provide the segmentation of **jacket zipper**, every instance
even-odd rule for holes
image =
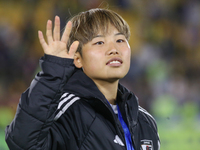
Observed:
[[[126,149],[127,149],[126,143],[124,135],[124,132],[122,127],[120,123],[118,123],[120,122],[115,119],[116,117],[113,110],[110,109],[112,109],[110,105],[110,107],[106,106],[110,103],[108,101],[108,104],[106,104],[102,101],[100,99],[96,98],[97,100],[102,102],[104,106],[108,109],[112,116],[112,118],[115,124],[114,125],[117,130],[117,133],[120,138],[122,138],[124,144]],[[120,132],[120,136],[119,134]]]
[[[128,118],[127,105],[125,102],[125,109],[126,117],[128,124],[129,130],[131,134],[132,143],[135,150],[136,147],[135,146],[134,133],[133,134],[132,129],[129,117]]]

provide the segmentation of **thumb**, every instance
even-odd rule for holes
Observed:
[[[78,50],[79,42],[80,41],[75,41],[71,44],[68,54],[69,52],[69,56],[72,58],[74,58],[74,53],[75,55],[77,48]]]

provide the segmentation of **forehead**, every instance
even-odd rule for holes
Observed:
[[[119,31],[114,25],[110,24],[108,24],[105,28],[105,25],[102,29],[101,27],[98,31],[95,32],[97,33],[95,33],[93,38],[96,37],[106,36],[111,35],[125,35]]]

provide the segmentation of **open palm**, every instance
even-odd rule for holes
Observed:
[[[52,21],[50,20],[47,21],[46,30],[47,43],[45,40],[42,32],[40,31],[38,31],[38,35],[40,43],[43,49],[45,54],[51,55],[64,58],[73,58],[78,46],[79,42],[77,41],[73,42],[68,53],[67,46],[67,40],[68,42],[70,31],[71,33],[72,23],[69,21],[67,24],[64,32],[61,38],[60,37],[60,19],[57,15],[55,18],[54,25],[54,29],[52,32]],[[53,32],[53,36],[52,34]]]

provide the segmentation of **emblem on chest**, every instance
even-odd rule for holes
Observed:
[[[150,140],[141,140],[141,150],[153,150],[153,142]]]

